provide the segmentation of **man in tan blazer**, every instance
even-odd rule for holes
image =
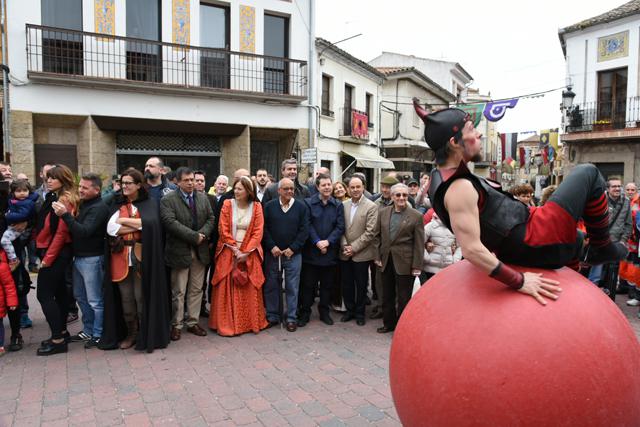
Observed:
[[[420,275],[423,260],[424,248],[424,228],[422,215],[408,204],[409,190],[406,185],[399,183],[391,187],[391,196],[394,204],[379,211],[378,226],[380,231],[379,246],[379,256],[376,263],[382,270],[383,326],[376,330],[380,333],[385,333],[393,331],[399,318],[411,297],[414,278]],[[396,294],[398,299],[396,309]]]
[[[347,313],[341,318],[341,322],[347,322],[355,318],[359,326],[365,325],[365,301],[368,282],[368,270],[370,262],[377,259],[378,209],[376,205],[364,196],[364,182],[359,176],[353,176],[349,182],[349,188],[351,199],[344,203],[345,233],[341,240],[340,260],[343,297]]]

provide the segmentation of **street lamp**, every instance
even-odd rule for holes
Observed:
[[[567,86],[567,89],[562,92],[562,106],[565,111],[569,111],[571,108],[573,104],[573,99],[574,99],[576,95],[572,90],[571,86]]]

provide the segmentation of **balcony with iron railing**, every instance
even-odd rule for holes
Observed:
[[[33,80],[63,84],[123,89],[238,98],[246,98],[285,103],[299,103],[307,98],[307,62],[299,60],[170,43],[26,24],[27,69],[29,78]]]
[[[370,127],[368,113],[348,107],[342,107],[340,110],[340,114],[342,118],[342,122],[340,128],[339,135],[346,140],[357,141],[369,141],[369,128],[373,126],[372,123]]]
[[[640,97],[636,96],[618,100],[595,102],[589,102],[573,105],[567,110],[566,125],[565,129],[567,133],[588,132],[595,132],[615,130],[620,130],[632,128],[640,128]]]

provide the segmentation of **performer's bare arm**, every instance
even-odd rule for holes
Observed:
[[[478,202],[478,194],[471,182],[465,179],[458,179],[452,183],[445,195],[445,207],[449,214],[451,223],[457,242],[461,248],[463,257],[488,274],[492,273],[500,263],[497,257],[483,245],[480,238],[481,234],[480,228]],[[533,296],[541,304],[546,305],[545,297],[554,300],[559,296],[552,292],[560,292],[561,288],[557,286],[559,282],[544,278],[541,274],[526,272],[524,276],[523,286],[517,291]]]

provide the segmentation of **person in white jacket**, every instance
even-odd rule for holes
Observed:
[[[436,214],[434,214],[431,221],[425,226],[425,246],[423,268],[423,274],[421,277],[421,283],[423,283],[444,268],[462,259],[462,253],[461,249],[457,244],[454,234],[443,224]]]

